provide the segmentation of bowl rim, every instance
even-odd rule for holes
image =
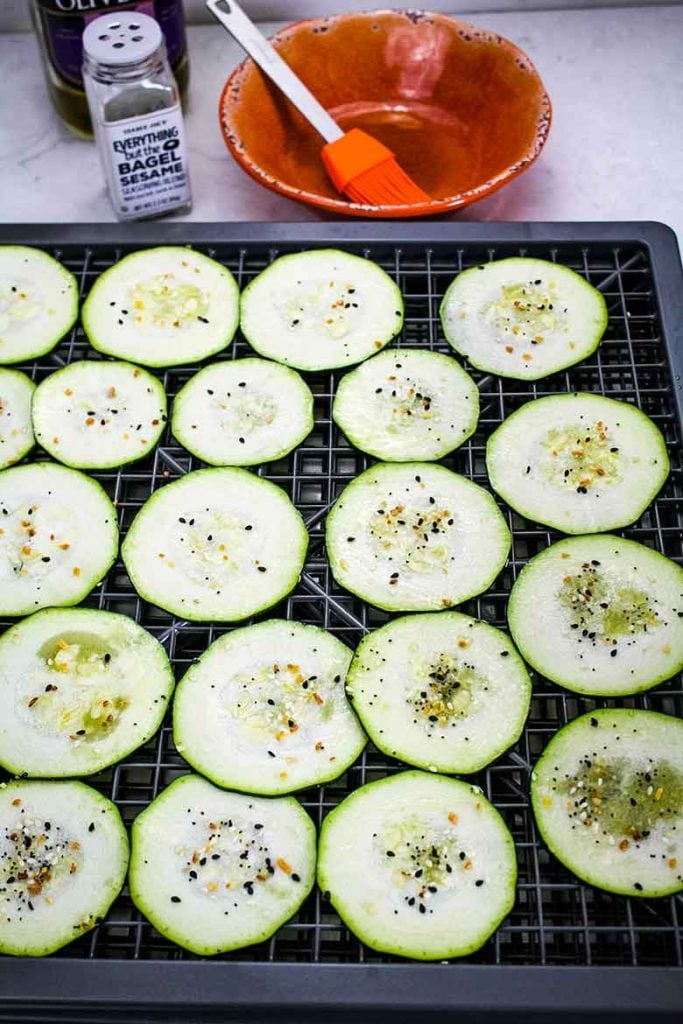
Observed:
[[[232,156],[249,175],[264,186],[294,201],[342,215],[369,217],[402,217],[427,216],[459,209],[496,191],[530,167],[540,155],[548,138],[552,121],[552,107],[549,95],[537,69],[527,54],[512,41],[492,30],[481,28],[469,22],[442,12],[381,8],[381,9],[341,13],[300,19],[284,26],[268,38],[276,49],[291,36],[306,28],[313,29],[332,25],[341,20],[372,17],[403,16],[414,25],[419,20],[445,22],[462,34],[471,34],[512,54],[520,67],[534,77],[540,89],[539,108],[533,139],[522,156],[513,164],[475,187],[425,202],[399,205],[379,205],[355,203],[342,197],[336,198],[290,185],[266,171],[249,154],[229,116],[238,107],[242,81],[258,67],[250,57],[245,57],[230,73],[221,91],[218,104],[218,120],[223,139]]]

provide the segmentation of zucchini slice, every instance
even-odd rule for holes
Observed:
[[[101,921],[123,886],[129,859],[128,837],[118,810],[112,802],[88,786],[76,781],[12,781],[0,787],[0,953],[36,957],[50,954],[78,938]]]
[[[312,820],[293,797],[266,799],[220,790],[196,775],[184,775],[172,783],[135,820],[132,831],[132,853],[129,882],[132,900],[160,933],[187,950],[205,956],[236,949],[266,940],[295,913],[311,890],[315,879],[316,835]]]
[[[272,620],[236,630],[216,640],[187,672],[179,686],[174,702],[174,739],[178,749],[191,766],[220,786],[266,795],[277,795],[328,781],[341,775],[362,751],[367,740],[345,697],[344,681],[353,652],[324,629],[295,622]]]
[[[78,287],[76,279],[62,264],[41,250],[19,245],[0,246],[0,364],[9,364],[28,361],[39,357],[53,349],[74,324],[78,315]]]
[[[365,471],[344,488],[326,520],[326,546],[331,569],[337,583],[373,605],[390,611],[439,610],[456,605],[487,589],[505,564],[512,540],[503,516],[489,493],[466,478],[437,465],[416,462],[403,464],[378,464]]]
[[[385,753],[421,768],[448,773],[472,773],[490,763],[518,740],[528,714],[532,686],[524,664],[506,634],[482,621],[454,612],[399,617],[362,639],[356,651],[347,680],[347,689],[353,705],[373,743]]]
[[[508,619],[513,639],[527,662],[549,679],[574,692],[603,696],[622,696],[645,690],[673,676],[683,665],[683,570],[674,562],[646,546],[611,535],[590,535],[559,541],[530,560],[513,585],[508,605]]]
[[[207,366],[188,381],[175,398],[171,426],[173,434],[186,449],[205,462],[214,465],[255,465],[281,458],[303,441],[313,428],[313,394],[298,373],[277,363],[255,358],[247,358],[234,361],[225,361]]]
[[[323,370],[357,363],[382,350],[401,329],[403,324],[403,301],[399,288],[386,272],[370,260],[333,249],[320,249],[281,256],[251,281],[242,293],[240,305],[240,327],[247,341],[261,355],[302,370]]]
[[[602,709],[585,714],[560,729],[550,741],[534,767],[531,786],[532,805],[538,827],[551,852],[578,877],[598,888],[629,896],[658,897],[683,890],[683,721],[656,712],[625,709]]]
[[[319,845],[318,883],[349,928],[371,949],[421,960],[435,960],[468,955],[481,947],[510,911],[514,903],[517,872],[514,842],[502,818],[477,787],[441,776],[411,770],[364,785],[342,801],[323,821]]]
[[[242,469],[223,468],[194,471],[156,491],[138,512],[123,543],[121,555],[133,585],[142,598],[175,615],[192,620],[236,621],[271,607],[295,587],[306,556],[308,535],[301,516],[281,488]]]
[[[570,534],[579,534],[616,529],[632,523],[644,512],[667,478],[670,466],[664,438],[653,422],[634,405],[587,393],[554,395],[528,402],[504,421],[488,440],[486,459],[491,486],[514,509],[527,518]]]
[[[225,349],[233,339],[238,323],[238,288],[232,273],[220,263],[188,248],[172,246],[164,246],[131,253],[116,263],[96,280],[83,306],[82,323],[91,345],[100,352],[147,366],[162,367],[192,363]]]
[[[392,462],[403,462],[417,459],[436,460],[463,444],[476,428],[479,412],[479,392],[473,380],[453,358],[437,353],[415,349],[393,349],[379,354],[344,376],[338,386],[332,409],[333,419],[356,447],[380,459]]]
[[[0,369],[0,470],[20,461],[33,447],[35,443],[31,418],[31,406],[32,396],[36,386],[27,376],[19,371],[7,369]]]
[[[36,439],[51,456],[69,466],[86,469],[111,468],[137,460],[153,450],[163,430],[166,419],[166,395],[162,384],[148,372],[129,363],[91,360],[75,362],[53,373],[39,385],[33,398],[33,422]]]
[[[545,377],[587,358],[598,346],[608,323],[607,307],[602,294],[577,273],[562,265],[539,259],[513,257],[470,268],[460,273],[448,287],[440,308],[441,321],[446,340],[476,368],[505,377],[531,380]]]
[[[93,774],[118,761],[147,741],[159,728],[174,686],[174,676],[166,653],[159,642],[127,616],[80,608],[64,610],[51,609],[39,612],[10,628],[0,639],[0,764],[12,773],[43,777],[72,777]]]
[[[0,615],[22,616],[48,606],[67,606],[76,604],[85,598],[111,567],[118,552],[118,532],[116,511],[100,484],[78,471],[46,462],[13,467],[0,474]]]

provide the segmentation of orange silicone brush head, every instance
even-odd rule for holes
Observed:
[[[411,204],[431,201],[431,197],[420,188],[403,170],[397,162],[392,151],[371,136],[359,129],[353,128],[338,139],[325,145],[322,150],[322,159],[330,179],[339,192],[346,194],[354,202],[373,206]]]

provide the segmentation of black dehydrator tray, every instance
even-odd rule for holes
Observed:
[[[354,938],[316,890],[296,917],[266,943],[204,962],[163,938],[136,912],[125,890],[99,928],[42,962],[0,957],[0,1020],[252,1020],[361,1019],[498,1021],[679,1019],[683,1002],[683,903],[681,896],[652,900],[628,899],[582,885],[547,852],[535,829],[528,798],[528,774],[539,752],[560,725],[602,702],[573,695],[535,675],[531,714],[519,744],[474,778],[505,817],[515,839],[519,864],[518,901],[507,919],[481,951],[463,960],[440,964],[418,964],[373,952]],[[584,389],[636,403],[658,424],[666,439],[673,471],[660,495],[636,524],[622,533],[683,561],[683,462],[680,443],[683,408],[683,277],[675,236],[664,226],[650,223],[476,224],[441,223],[213,224],[170,223],[127,225],[13,225],[0,228],[0,242],[41,245],[77,274],[83,299],[97,276],[128,250],[155,244],[191,244],[227,265],[242,286],[281,252],[333,244],[370,257],[395,277],[406,299],[405,327],[396,344],[447,350],[438,319],[438,304],[448,282],[459,269],[509,255],[533,255],[564,263],[586,276],[606,296],[610,324],[598,352],[581,364],[538,382],[515,382],[472,371],[481,391],[481,420],[475,436],[443,463],[486,486],[484,440],[506,415],[534,396]],[[324,553],[324,514],[343,486],[372,461],[352,448],[331,421],[331,402],[339,372],[306,375],[315,395],[316,428],[291,456],[256,470],[285,488],[305,518],[312,538],[305,568],[295,592],[269,613],[323,626],[351,645],[388,618],[337,587]],[[179,677],[212,640],[231,627],[183,623],[138,598],[119,561],[87,600],[85,605],[129,614],[166,645]],[[128,824],[168,782],[189,769],[175,750],[168,720],[153,741],[90,782],[115,800]],[[156,451],[132,467],[93,474],[116,502],[123,534],[150,492],[200,465],[171,437],[168,427]],[[503,628],[509,587],[524,562],[560,535],[526,521],[502,506],[515,539],[508,565],[488,592],[463,606],[463,610]],[[342,779],[300,794],[316,823],[354,787],[402,768],[370,747]],[[75,358],[98,358],[78,325],[53,353],[23,367],[36,381]],[[647,693],[617,703],[682,715],[682,681],[676,678]],[[189,366],[158,371],[171,400],[196,368]],[[239,336],[222,357],[245,356],[250,349]]]

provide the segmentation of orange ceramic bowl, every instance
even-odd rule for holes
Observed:
[[[442,14],[385,10],[304,20],[284,28],[272,40],[273,44],[345,131],[354,126],[364,129],[392,149],[402,167],[433,198],[433,202],[398,206],[364,206],[345,199],[332,187],[319,157],[323,141],[250,59],[240,64],[228,80],[220,97],[219,114],[224,139],[233,156],[250,175],[271,190],[338,215],[388,218],[440,214],[463,207],[497,190],[531,165],[543,148],[551,123],[551,104],[540,78],[527,56],[507,39]]]

